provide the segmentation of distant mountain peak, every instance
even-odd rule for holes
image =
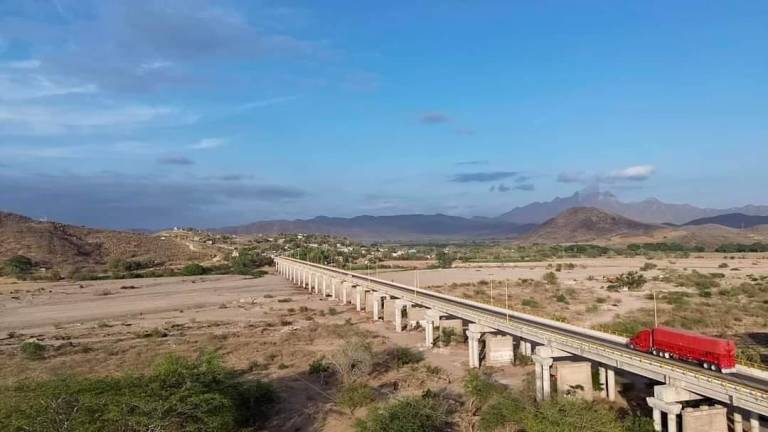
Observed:
[[[754,216],[768,216],[768,206],[760,206],[750,205],[733,209],[717,209],[701,208],[686,204],[678,204],[666,203],[656,198],[650,198],[637,202],[624,202],[611,192],[594,189],[585,189],[567,197],[558,197],[548,202],[536,202],[516,208],[497,217],[503,221],[521,224],[539,224],[573,207],[594,207],[614,213],[628,218],[647,223],[670,223],[679,225],[698,218],[711,217],[731,213],[743,213]]]
[[[550,219],[524,237],[525,241],[529,242],[550,244],[555,243],[573,243],[605,239],[620,235],[633,235],[649,233],[659,228],[659,226],[642,223],[607,211],[592,207],[573,207]]]

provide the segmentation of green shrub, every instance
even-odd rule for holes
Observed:
[[[625,418],[623,424],[623,428],[624,432],[654,432],[653,420],[651,418],[638,416],[633,415]]]
[[[129,375],[93,378],[71,376],[37,381],[28,381],[2,389],[3,398],[0,402],[0,431],[60,431],[81,432],[104,431],[234,431],[257,426],[268,418],[278,397],[274,387],[267,383],[243,381],[229,369],[224,368],[218,354],[205,353],[192,360],[175,355],[168,355],[158,362],[148,375]]]
[[[556,297],[556,301],[560,303],[566,304],[570,304],[566,295],[562,293],[559,293]]]
[[[202,265],[197,263],[191,263],[184,266],[181,270],[181,276],[198,276],[206,274],[208,272],[206,268]]]
[[[17,278],[25,278],[36,268],[35,263],[28,257],[21,255],[16,255],[5,260],[0,267],[0,273]]]
[[[362,407],[367,406],[374,402],[376,397],[375,391],[370,385],[363,383],[351,383],[341,387],[336,396],[336,402],[339,406],[349,410],[350,414],[354,414],[355,410]]]
[[[610,279],[611,284],[608,287],[609,290],[617,290],[623,288],[625,288],[631,291],[635,291],[641,289],[647,282],[645,276],[635,271],[630,271],[622,274]]]
[[[611,432],[623,432],[624,427],[618,419],[615,411],[606,406],[574,398],[556,398],[546,402],[530,406],[523,415],[521,421],[523,428],[526,432],[549,432],[553,431],[564,432],[583,432],[588,431]]]
[[[649,262],[646,262],[640,267],[640,271],[648,271],[656,269],[658,267],[657,264]]]
[[[543,275],[542,280],[549,285],[554,286],[558,284],[558,278],[555,272],[549,271],[551,272],[547,272]]]
[[[489,402],[487,405],[482,408],[479,414],[479,430],[482,432],[492,432],[500,430],[516,430],[520,425],[523,414],[526,408],[522,401],[508,393],[506,393]],[[511,425],[514,429],[508,429]]]
[[[38,360],[44,358],[47,347],[44,345],[36,341],[26,341],[21,344],[19,348],[21,353],[26,359],[33,360]]]
[[[463,385],[465,393],[473,399],[477,404],[482,405],[495,396],[502,393],[504,389],[502,385],[494,381],[487,375],[477,369],[470,369],[465,377]]]
[[[535,300],[536,299],[529,298],[527,299],[522,300],[521,304],[522,306],[536,309],[537,308],[541,308],[541,307],[540,303]]]
[[[406,365],[418,363],[424,360],[424,354],[421,352],[408,347],[398,347],[391,348],[387,353],[387,357],[390,363],[393,367],[398,369]]]
[[[419,397],[408,397],[371,409],[366,417],[355,424],[355,431],[360,432],[435,432],[444,431],[448,423],[448,412],[446,403],[431,395],[426,395]]]
[[[232,273],[236,274],[256,276],[259,268],[272,265],[273,261],[272,258],[262,255],[252,251],[240,251],[238,256],[231,258],[230,264]],[[263,276],[266,272],[259,274],[259,276]]]

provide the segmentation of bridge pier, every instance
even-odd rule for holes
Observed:
[[[520,339],[519,346],[519,354],[521,355],[528,356],[528,357],[532,356],[533,351],[532,350],[532,345],[530,341],[527,341],[523,339]]]
[[[358,285],[356,288],[356,294],[355,298],[356,310],[359,312],[363,311],[364,301],[365,301],[366,293],[365,289],[361,286]]]
[[[425,346],[431,349],[434,345],[435,338],[434,331],[436,322],[439,323],[440,317],[446,315],[434,310],[428,310],[425,315],[424,323],[425,333]]]
[[[327,277],[324,275],[321,276],[322,280],[322,297],[327,297]]]
[[[549,400],[551,396],[551,367],[554,359],[548,357],[544,357],[534,354],[532,357],[535,367],[535,377],[536,397],[537,401]]]
[[[468,349],[469,359],[468,363],[470,368],[478,368],[481,366],[481,362],[483,355],[483,348],[481,341],[483,334],[494,331],[494,329],[481,325],[473,323],[470,323],[467,331]]]
[[[399,300],[395,300],[394,316],[395,328],[396,332],[403,332],[403,315],[405,310],[406,317],[409,309],[412,305],[412,303],[407,301],[398,299]]]
[[[601,396],[611,401],[615,401],[616,395],[616,387],[615,370],[605,366],[602,365],[598,366],[599,378],[600,383],[602,387],[601,392]]]
[[[667,417],[667,432],[677,432],[677,417],[680,413],[682,409],[682,405],[680,403],[672,402],[668,402],[652,397],[646,398],[648,404],[653,410],[653,416],[654,430],[660,432],[662,431],[662,413],[665,413]]]
[[[759,414],[752,412],[750,414],[750,431],[753,432],[760,432],[760,429]]]

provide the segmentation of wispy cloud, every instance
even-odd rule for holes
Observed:
[[[597,184],[604,183],[611,184],[615,183],[632,182],[641,182],[647,180],[657,171],[653,165],[637,165],[611,171],[606,174],[596,174],[583,171],[575,171],[561,172],[557,177],[557,181],[561,183]]]
[[[486,165],[490,162],[487,160],[470,160],[468,161],[461,161],[456,163],[455,165],[460,166],[471,166]]]
[[[447,123],[451,121],[451,118],[446,114],[439,112],[428,112],[420,115],[419,120],[422,124],[429,125]]]
[[[218,148],[224,146],[228,143],[228,140],[224,138],[204,138],[189,147],[196,150],[204,150]]]
[[[258,108],[262,108],[285,103],[293,101],[299,98],[299,96],[283,96],[281,97],[277,97],[254,101],[243,104],[238,107],[241,110],[248,110]]]
[[[67,106],[36,104],[17,104],[13,105],[0,105],[0,133],[14,134],[49,135],[65,133],[78,133],[121,130],[147,126],[191,123],[197,120],[196,115],[183,112],[172,107],[139,105],[131,105],[117,106],[113,105]]]
[[[475,135],[476,131],[474,129],[468,128],[458,128],[453,131],[458,135],[467,136]]]
[[[464,173],[454,175],[451,180],[452,182],[461,183],[484,182],[492,182],[517,176],[518,172],[506,171],[493,171],[491,172],[486,172]]]
[[[629,181],[643,181],[649,178],[655,171],[655,167],[651,165],[637,165],[618,170],[612,171],[609,175],[604,178],[607,180],[620,181],[624,180]]]
[[[499,183],[501,184],[491,186],[489,189],[490,192],[494,192],[505,193],[513,190],[524,191],[531,191],[535,190],[535,186],[533,184],[527,183],[510,186],[504,183]]]
[[[164,165],[170,165],[185,166],[194,165],[195,162],[189,158],[184,156],[165,156],[167,157],[162,157],[157,160],[158,163]]]

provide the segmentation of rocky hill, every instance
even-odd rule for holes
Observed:
[[[587,207],[574,207],[566,210],[557,216],[548,220],[521,239],[525,242],[549,244],[589,242],[607,242],[618,236],[635,236],[646,235],[658,230],[660,226],[643,223],[595,208]]]
[[[43,267],[54,268],[64,272],[80,268],[101,268],[114,259],[150,259],[168,264],[181,263],[210,258],[210,253],[203,251],[194,251],[186,244],[170,238],[127,232],[100,230],[63,224],[55,222],[39,221],[17,214],[0,212],[0,261],[15,255],[28,256]]]
[[[638,221],[655,224],[662,223],[683,224],[694,219],[709,217],[732,213],[742,213],[748,215],[768,216],[768,206],[750,205],[736,208],[724,209],[701,208],[687,204],[666,203],[654,198],[651,198],[636,202],[623,202],[610,192],[584,191],[563,198],[558,197],[550,201],[532,203],[510,210],[496,218],[508,222],[520,224],[538,224],[556,216],[567,209],[577,207],[594,207]]]
[[[761,225],[768,225],[768,216],[760,216],[748,215],[740,213],[731,213],[712,217],[695,219],[684,224],[686,226],[691,226],[713,224],[739,229],[746,228],[750,228]]]

